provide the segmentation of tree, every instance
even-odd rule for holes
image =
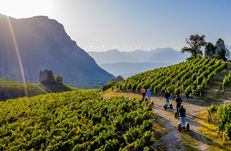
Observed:
[[[55,78],[56,83],[59,84],[63,84],[63,76],[61,75],[56,75]]]
[[[186,38],[186,43],[191,47],[185,47],[181,49],[182,54],[183,53],[187,52],[191,53],[194,58],[196,58],[198,54],[199,55],[202,55],[202,51],[200,50],[201,48],[202,47],[206,45],[206,43],[204,39],[205,37],[205,35],[199,36],[197,33],[196,35],[192,35],[191,34],[190,39]]]
[[[213,57],[213,56],[215,53],[215,46],[210,42],[206,44],[205,51],[205,57]]]

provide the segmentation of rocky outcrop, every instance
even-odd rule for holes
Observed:
[[[63,75],[64,83],[65,84],[79,88],[99,88],[101,84],[105,84],[113,78],[115,77],[98,66],[92,57],[91,57],[72,40],[67,34],[62,24],[59,23],[55,20],[44,16],[40,16],[24,19],[16,19],[9,17],[0,14],[0,78],[5,78],[14,81],[23,82],[23,76],[25,76],[26,82],[34,83],[38,83],[39,75],[40,70],[47,69],[51,69],[55,75]]]
[[[225,46],[223,42],[222,41],[218,43],[216,48],[215,51],[215,55],[219,55],[222,50],[225,50]]]
[[[111,80],[112,81],[116,81],[117,83],[124,80],[122,76],[117,76],[116,78]]]

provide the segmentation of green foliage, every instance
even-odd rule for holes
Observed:
[[[207,108],[208,115],[208,119],[210,123],[213,120],[217,124],[219,129],[218,134],[223,134],[224,130],[225,131],[225,135],[220,135],[226,139],[231,140],[231,104],[222,105],[218,107],[212,104],[210,108],[208,110]]]
[[[156,69],[141,73],[134,76],[130,77],[123,81],[118,83],[118,87],[122,87],[126,84],[126,91],[133,91],[140,92],[141,86],[148,88],[156,95],[163,94],[166,89],[172,94],[185,93],[188,97],[191,93],[195,92],[198,96],[202,95],[205,91],[207,84],[211,82],[215,75],[227,67],[227,63],[221,65],[221,60],[211,59],[210,58],[204,59],[197,58],[195,59],[166,67]],[[187,94],[186,92],[186,88],[188,88]],[[188,87],[191,85],[189,89]],[[191,87],[191,92],[190,90]]]
[[[229,49],[222,49],[222,50],[218,52],[219,58],[219,59],[223,59],[225,62],[227,60],[226,56],[230,57],[229,56],[230,54],[228,50]]]
[[[206,43],[204,39],[205,37],[205,35],[200,36],[197,34],[195,35],[191,35],[189,39],[186,39],[186,43],[191,47],[185,47],[181,49],[181,51],[182,53],[187,52],[191,53],[194,58],[197,58],[198,54],[200,58],[200,55],[202,55],[202,51],[200,50],[201,48],[202,47],[206,45]]]
[[[136,99],[130,99],[122,97],[112,97],[108,99],[103,99],[98,90],[80,90],[76,91],[60,93],[55,93],[28,98],[21,98],[4,102],[0,102],[0,149],[3,150],[81,150],[115,150],[131,148],[135,150],[147,150],[151,144],[151,139],[153,136],[152,128],[153,116],[152,106],[144,107],[144,103],[140,100]]]
[[[218,107],[217,105],[213,105],[213,104],[209,107],[211,108],[207,108],[207,116],[208,122],[216,121],[215,120],[215,114],[217,113]]]
[[[222,88],[225,90],[228,85],[229,85],[231,78],[231,72],[230,70],[228,75],[224,77],[223,81]]]
[[[178,95],[180,95],[181,91],[181,89],[180,88],[176,88],[175,90],[175,94]]]
[[[189,97],[189,94],[193,93],[192,92],[192,86],[191,85],[187,87],[185,91],[186,98],[187,97]]]
[[[101,86],[101,89],[104,91],[116,85],[118,83],[115,81],[110,81],[106,84]],[[131,85],[130,84],[130,86],[131,86]]]
[[[174,85],[167,88],[167,89],[169,93],[170,93],[174,92],[175,86]]]
[[[209,54],[210,52],[212,55],[212,57],[214,53],[215,55],[215,46],[210,42],[206,44],[205,51],[205,57],[210,57]]]
[[[39,85],[35,84],[25,83],[15,82],[4,79],[0,79],[0,100],[5,100],[13,98],[23,97],[25,96],[29,97],[43,94],[47,94],[48,93],[37,86]]]
[[[54,78],[56,83],[59,84],[63,84],[63,80],[64,82],[63,77],[62,75],[56,75]]]

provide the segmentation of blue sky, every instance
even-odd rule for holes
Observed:
[[[205,41],[215,43],[219,37],[224,40],[226,45],[231,45],[231,0],[145,0],[21,0],[19,3],[18,0],[0,0],[0,13],[18,18],[32,17],[38,15],[45,15],[58,21],[63,24],[68,34],[72,39],[76,41],[79,46],[87,51],[104,51],[115,48],[124,51],[130,51],[138,49],[147,50],[151,50],[156,48],[171,47],[179,51],[182,47],[186,46],[185,39],[186,38],[193,34],[206,35]]]

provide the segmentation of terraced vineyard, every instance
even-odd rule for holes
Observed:
[[[221,60],[213,59],[207,58],[209,59],[202,59],[199,58],[184,62],[174,65],[160,68],[141,73],[131,77],[121,82],[114,87],[118,89],[126,91],[135,91],[139,92],[142,86],[146,88],[150,88],[150,89],[155,95],[159,95],[163,93],[166,89],[171,93],[177,94],[184,93],[188,98],[190,94],[193,94],[199,96],[204,92],[206,87],[218,73],[227,67],[227,63],[221,63]]]
[[[153,138],[152,126],[153,120],[153,115],[152,106],[145,107],[141,100],[135,99],[130,99],[122,97],[112,97],[108,99],[103,99],[98,90],[79,90],[75,91],[37,96],[29,98],[20,98],[13,100],[8,100],[5,102],[0,102],[0,150],[84,150],[148,150],[150,145],[155,138]]]

